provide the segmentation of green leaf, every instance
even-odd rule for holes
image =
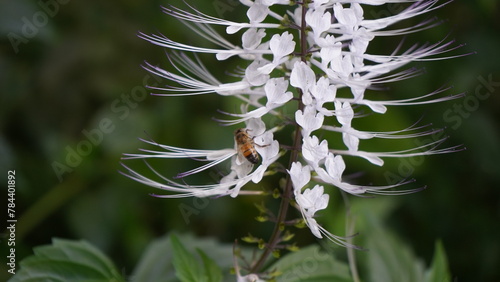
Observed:
[[[425,265],[414,253],[412,249],[400,239],[383,224],[378,216],[373,214],[370,209],[366,209],[363,216],[365,221],[365,226],[359,227],[364,240],[363,246],[368,248],[368,252],[364,254],[358,254],[358,256],[367,258],[367,265],[368,281],[375,282],[398,281],[421,282],[424,278]]]
[[[179,280],[188,282],[195,281],[208,281],[207,277],[203,274],[203,270],[200,265],[196,258],[189,252],[186,249],[183,245],[175,235],[170,235],[171,242],[173,249],[173,263],[175,270],[176,275]]]
[[[202,250],[198,249],[197,250],[198,254],[199,254],[203,261],[205,273],[208,278],[208,281],[213,282],[217,282],[222,281],[222,272],[220,268],[215,262],[215,261],[208,257]]]
[[[448,263],[445,251],[443,245],[441,241],[436,242],[435,250],[432,263],[426,274],[426,280],[424,281],[431,282],[442,282],[451,281],[451,277],[450,273],[448,269]]]
[[[134,270],[132,276],[131,281],[136,282],[171,282],[178,281],[176,277],[172,262],[173,256],[169,236],[165,236],[151,242],[145,250]]]
[[[146,249],[134,271],[131,280],[133,282],[178,282],[179,280],[176,275],[173,263],[174,252],[170,237],[170,235],[166,235],[152,242]],[[188,252],[195,252],[197,248],[202,250],[217,262],[218,266],[222,271],[224,277],[224,281],[234,281],[236,277],[228,272],[233,266],[233,261],[232,254],[233,248],[232,244],[221,244],[213,239],[197,238],[189,234],[183,234],[182,236],[178,236],[179,240]],[[251,250],[242,248],[242,253],[251,258]],[[205,266],[205,270],[209,278],[213,275],[217,276],[217,274],[210,274],[213,270],[209,270]],[[199,263],[201,266],[202,257]]]
[[[25,281],[125,281],[111,261],[101,252],[90,244],[84,241],[74,241],[59,239],[53,239],[53,244],[34,248],[34,255],[28,257],[20,262],[21,269],[9,280],[10,282]]]
[[[343,282],[352,281],[350,274],[348,265],[335,259],[331,254],[321,251],[320,247],[316,245],[312,245],[301,249],[299,251],[287,254],[271,266],[268,270],[271,271],[277,271],[283,273],[275,279],[278,281],[297,282],[300,281],[314,281]]]
[[[412,247],[402,240],[383,223],[383,219],[378,214],[373,212],[377,206],[385,210],[388,215],[395,206],[391,202],[386,200],[378,201],[371,200],[361,205],[356,202],[354,208],[360,216],[360,220],[356,222],[356,229],[360,231],[360,238],[362,241],[360,245],[367,248],[368,252],[357,252],[356,255],[364,267],[364,273],[368,274],[365,281],[374,282],[399,281],[418,282],[424,281],[433,282],[438,282],[449,281],[450,276],[447,269],[447,262],[442,245],[437,243],[433,262],[429,270],[426,270],[424,262],[415,255]]]

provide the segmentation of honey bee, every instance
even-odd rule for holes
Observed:
[[[242,128],[238,129],[234,132],[236,144],[237,144],[238,153],[245,157],[249,162],[253,164],[257,164],[259,161],[259,156],[255,148],[256,144],[254,142],[253,137],[251,137],[248,133],[249,130],[245,128]]]

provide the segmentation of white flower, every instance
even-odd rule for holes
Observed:
[[[337,60],[341,58],[342,50],[342,43],[336,39],[333,35],[328,35],[325,37],[316,39],[316,44],[321,48],[319,54],[321,61],[321,69],[328,70],[331,65],[332,61]]]
[[[250,274],[243,276],[240,275],[238,271],[237,276],[237,282],[265,282],[265,280],[260,279],[258,275],[251,273],[253,274]]]
[[[324,194],[324,190],[323,186],[316,185],[313,189],[307,189],[302,193],[297,190],[294,191],[296,200],[305,221],[308,226],[313,234],[314,235],[319,238],[323,238],[322,237],[319,226],[314,218],[315,212],[326,208],[328,204],[329,198],[329,194]]]
[[[356,134],[351,134],[351,123],[354,116],[354,112],[351,106],[348,102],[344,102],[336,101],[335,104],[335,111],[338,122],[342,125],[342,135],[344,143],[348,148],[349,152],[354,152],[358,151],[359,139]]]
[[[316,84],[311,87],[311,92],[315,99],[315,103],[316,111],[320,113],[325,116],[329,116],[333,115],[332,111],[328,109],[323,107],[327,103],[335,101],[336,95],[336,88],[334,85],[330,85],[328,79],[324,77],[318,79]]]
[[[266,83],[269,79],[269,74],[264,74],[258,70],[261,67],[265,65],[267,61],[261,60],[254,60],[245,70],[245,74],[244,78],[248,81],[251,86],[260,86]]]
[[[310,177],[310,169],[308,166],[304,166],[300,163],[294,161],[289,172],[290,176],[292,180],[294,195],[300,211],[307,225],[315,236],[319,238],[323,238],[319,230],[318,225],[314,218],[316,211],[324,209],[328,206],[329,195],[324,194],[324,187],[317,185],[312,189],[307,189],[302,193],[302,188],[309,183]]]
[[[363,18],[363,10],[358,3],[352,3],[350,8],[344,8],[341,3],[335,3],[333,7],[335,16],[339,24],[339,26],[343,29],[345,33],[349,34],[356,30],[360,25]]]
[[[159,177],[158,181],[142,175],[124,165],[127,176],[142,183],[174,193],[158,197],[200,197],[249,194],[257,194],[263,191],[247,191],[242,187],[249,182],[260,183],[265,175],[285,171],[281,164],[273,165],[287,150],[291,151],[291,167],[286,170],[289,174],[283,195],[293,195],[304,220],[315,236],[320,238],[324,236],[342,245],[346,245],[342,238],[334,236],[319,225],[314,217],[317,211],[325,209],[329,198],[325,190],[335,187],[351,194],[405,194],[416,190],[390,190],[411,181],[379,186],[350,184],[343,176],[348,159],[343,156],[360,157],[377,166],[384,166],[384,158],[420,156],[452,152],[458,150],[460,146],[438,149],[443,139],[397,151],[381,152],[366,151],[363,143],[375,138],[399,140],[431,135],[439,131],[415,124],[401,130],[374,131],[357,129],[354,120],[390,112],[391,107],[430,104],[458,98],[463,95],[442,95],[449,88],[444,88],[419,96],[403,99],[372,99],[386,84],[414,77],[423,72],[414,68],[400,69],[414,61],[438,60],[440,56],[459,47],[445,40],[431,44],[415,44],[405,50],[401,45],[383,55],[370,53],[370,44],[376,37],[402,36],[436,26],[433,19],[408,27],[390,28],[404,20],[427,13],[443,6],[436,0],[415,1],[411,0],[364,0],[342,1],[317,0],[307,2],[283,0],[239,0],[247,9],[247,21],[235,22],[207,15],[191,7],[189,12],[170,6],[164,9],[165,13],[178,19],[191,30],[214,46],[210,48],[196,46],[174,41],[166,36],[139,34],[141,38],[168,49],[168,58],[173,67],[166,70],[149,63],[143,65],[146,70],[165,79],[167,85],[150,88],[160,96],[210,95],[228,97],[237,102],[237,112],[218,111],[230,119],[215,119],[225,126],[244,124],[251,137],[248,146],[253,145],[262,160],[258,165],[252,164],[238,151],[238,147],[215,150],[193,150],[157,144],[151,141],[144,142],[159,147],[164,151],[144,150],[144,154],[126,154],[125,159],[163,158],[168,159],[185,158],[207,162],[201,166],[179,174],[176,179],[182,178],[211,169],[223,162],[231,162],[230,169],[214,184],[193,185],[163,176],[146,162],[150,170]],[[237,57],[242,62],[229,79],[217,79],[196,54],[213,54],[219,61]],[[400,13],[380,18],[364,18],[365,6],[372,11],[376,6],[394,2],[409,3]],[[275,140],[275,133],[286,127],[294,127],[293,140]],[[222,26],[227,34],[242,36],[240,42],[229,41],[213,27]],[[338,135],[338,139],[326,140],[330,135]],[[283,5],[279,10],[273,5]]]
[[[285,104],[293,98],[293,94],[287,90],[288,86],[288,82],[283,77],[275,79],[270,79],[266,84],[264,90],[265,90],[267,99],[266,108],[273,109],[280,106]]]
[[[316,81],[316,76],[312,69],[308,65],[303,62],[296,62],[291,72],[290,79],[290,84],[293,86],[298,88],[302,90],[302,101],[304,105],[310,105],[312,102],[312,98],[310,92],[309,94],[309,89],[313,86]]]
[[[250,28],[245,32],[243,33],[242,40],[242,44],[243,48],[249,50],[256,49],[261,43],[266,34],[264,29]]]
[[[324,8],[319,8],[315,9],[310,9],[306,14],[306,15],[305,19],[307,23],[312,29],[315,40],[319,39],[322,34],[330,29],[331,25],[331,15],[329,12],[325,12]]]
[[[229,124],[236,124],[253,118],[254,119],[260,118],[266,114],[267,114],[275,109],[280,107],[293,98],[293,94],[287,90],[288,86],[288,82],[283,78],[272,78],[267,81],[264,87],[264,91],[267,101],[265,106],[261,106],[249,112],[241,114],[235,114],[225,113],[228,115],[239,118],[238,119],[225,121],[224,119],[219,121]]]
[[[328,144],[327,140],[322,140],[320,144],[318,137],[313,135],[314,136],[307,136],[303,138],[302,153],[304,158],[313,169],[317,168],[320,164],[321,161],[325,159],[328,154]]]
[[[121,165],[127,170],[123,174],[141,183],[167,191],[176,193],[177,194],[158,195],[153,196],[164,198],[176,198],[193,196],[198,197],[221,196],[229,195],[234,198],[240,194],[240,189],[247,183],[251,181],[258,184],[269,166],[279,158],[279,142],[273,139],[273,134],[269,131],[265,131],[265,127],[262,121],[253,119],[249,121],[246,128],[251,132],[256,133],[255,137],[262,146],[256,148],[262,159],[261,164],[253,171],[254,165],[240,155],[236,149],[207,150],[198,150],[181,148],[158,144],[152,141],[141,140],[149,144],[157,146],[165,151],[142,150],[146,154],[125,154],[124,159],[146,159],[153,158],[172,159],[183,158],[194,159],[207,162],[206,164],[186,172],[179,173],[175,178],[178,179],[187,177],[194,174],[199,173],[215,166],[231,158],[231,172],[222,178],[219,183],[206,185],[191,185],[173,180],[162,175],[146,162],[150,170],[166,183],[161,183],[140,174],[123,164]],[[261,193],[261,191],[244,191],[243,194],[256,194]]]
[[[363,186],[350,184],[342,181],[342,175],[346,167],[345,163],[341,155],[337,155],[335,156],[330,152],[326,158],[325,164],[325,168],[319,167],[314,169],[318,176],[317,181],[322,182],[326,184],[330,184],[341,189],[346,192],[352,194],[363,194],[365,193],[394,195],[411,193],[422,189],[420,188],[412,190],[394,191],[384,191],[389,189],[412,182],[412,180],[391,185],[379,186]]]
[[[356,248],[357,247],[346,242],[345,238],[334,235],[326,230],[320,225],[319,225],[314,217],[317,211],[325,209],[328,205],[329,195],[324,193],[324,187],[320,185],[315,185],[313,189],[306,188],[302,193],[303,187],[309,182],[310,172],[310,168],[307,166],[302,166],[302,164],[298,162],[293,162],[291,168],[288,172],[292,180],[293,187],[293,191],[297,205],[306,224],[316,238],[322,238],[325,236],[332,241],[340,245]]]
[[[284,57],[292,53],[295,47],[295,43],[293,40],[293,36],[287,32],[280,35],[277,34],[272,37],[270,41],[270,49],[273,55],[273,59],[272,63],[266,65],[258,69],[264,74],[268,74],[275,68],[286,60]]]
[[[269,12],[269,6],[264,4],[262,0],[255,0],[250,6],[250,7],[247,12],[247,15],[251,23],[256,22],[262,22],[268,14]]]
[[[300,191],[304,186],[308,184],[311,178],[310,169],[307,165],[305,166],[301,166],[303,165],[299,162],[293,162],[289,171],[288,171],[291,178],[292,184],[294,189],[294,193],[298,190]]]
[[[324,118],[323,114],[316,111],[314,106],[306,106],[304,110],[305,111],[299,110],[295,113],[295,119],[298,125],[300,125],[304,136],[308,136],[311,132],[321,128],[323,124]]]

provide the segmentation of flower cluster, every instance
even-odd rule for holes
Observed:
[[[158,182],[142,175],[124,165],[127,176],[139,182],[173,193],[155,196],[168,198],[193,196],[198,197],[255,194],[263,192],[241,189],[249,182],[259,183],[276,161],[290,151],[287,182],[282,195],[291,195],[305,222],[317,238],[326,237],[342,245],[346,244],[343,240],[327,231],[316,222],[315,213],[327,207],[329,195],[324,191],[335,187],[351,194],[404,194],[414,190],[392,190],[406,182],[383,186],[364,186],[348,183],[343,177],[346,166],[344,156],[360,157],[377,166],[384,165],[383,158],[428,155],[455,151],[457,147],[437,149],[442,140],[401,151],[385,152],[372,152],[359,150],[360,140],[379,138],[386,139],[408,139],[432,134],[437,131],[424,126],[413,125],[403,129],[383,132],[361,131],[353,127],[353,119],[365,116],[360,114],[360,108],[376,114],[385,114],[389,107],[435,103],[460,97],[462,95],[442,96],[443,89],[414,98],[394,100],[368,99],[367,91],[375,98],[380,85],[413,77],[422,71],[412,68],[403,70],[399,69],[412,61],[435,60],[437,56],[457,48],[452,41],[412,46],[402,51],[402,45],[389,55],[372,54],[368,52],[369,43],[376,37],[405,35],[435,26],[437,22],[433,18],[407,28],[390,28],[396,23],[429,12],[442,6],[437,0],[359,0],[355,1],[319,0],[298,2],[286,0],[239,0],[247,8],[248,22],[239,23],[210,16],[190,7],[189,12],[172,6],[163,9],[165,13],[176,18],[199,35],[220,48],[216,49],[197,47],[174,41],[163,35],[140,34],[141,38],[170,50],[168,57],[176,71],[168,71],[150,64],[144,66],[146,70],[169,81],[166,86],[152,89],[165,96],[213,94],[237,97],[241,102],[240,113],[221,112],[228,117],[218,121],[227,126],[242,124],[252,136],[252,145],[261,157],[261,162],[255,165],[245,159],[235,141],[235,147],[217,150],[195,150],[162,145],[149,141],[145,141],[161,150],[143,150],[143,154],[126,154],[125,159],[138,158],[189,158],[207,163],[197,168],[180,174],[173,179],[165,177],[149,166],[163,182]],[[196,53],[214,54],[219,61],[238,55],[245,64],[244,69],[237,71],[237,81],[220,83],[197,57]],[[176,180],[211,168],[227,160],[231,162],[231,169],[217,184],[192,185]],[[389,2],[408,3],[405,9],[398,14],[376,19],[365,19],[363,7],[381,5]],[[274,139],[274,133],[286,126],[294,126],[295,136],[292,145]],[[241,33],[241,44],[235,45],[216,32],[214,26],[224,26],[227,34]],[[263,119],[267,115],[283,120],[282,125],[267,128]],[[343,144],[333,144],[322,138],[326,134],[340,134]],[[272,5],[290,5],[291,9],[284,16],[273,11]],[[287,117],[282,108],[291,103],[297,106],[293,117]]]

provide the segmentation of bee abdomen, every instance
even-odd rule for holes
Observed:
[[[256,150],[254,145],[253,138],[248,134],[248,130],[244,128],[240,128],[235,131],[235,141],[236,141],[239,153],[244,157],[251,163],[256,165],[259,161],[259,156]]]
[[[250,162],[253,164],[257,164],[259,161],[259,156],[258,154],[253,147],[245,149],[242,152],[243,156]]]

